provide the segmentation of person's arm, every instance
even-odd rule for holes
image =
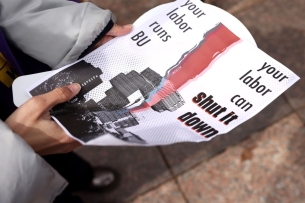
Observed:
[[[25,53],[42,62],[48,65],[52,68],[58,68],[77,60],[81,54],[91,49],[111,30],[114,25],[111,18],[112,14],[109,10],[104,10],[91,3],[79,3],[63,0],[10,0],[0,0],[0,26],[6,37],[10,41],[18,48]],[[123,31],[123,34],[130,32],[131,28]]]
[[[72,84],[63,87],[59,87],[47,93],[37,96],[33,97],[21,106],[8,117],[4,122],[11,128],[13,132],[17,134],[26,141],[26,143],[30,145],[35,152],[41,156],[46,155],[62,153],[67,153],[71,151],[75,148],[82,145],[81,144],[67,135],[64,131],[55,121],[51,119],[50,112],[49,112],[55,105],[66,102],[70,100],[78,94],[81,88],[80,84]]]
[[[0,202],[10,203],[21,202],[30,203],[53,202],[54,198],[66,187],[67,183],[61,176],[38,155],[33,150],[22,138],[12,132],[8,126],[0,120],[0,181],[1,185],[0,190]]]
[[[31,203],[52,202],[59,193],[66,187],[67,183],[57,172],[42,159],[39,155],[46,155],[60,153],[65,153],[70,151],[81,144],[71,138],[51,119],[49,111],[55,105],[69,100],[75,96],[80,90],[80,85],[76,84],[57,88],[51,92],[41,95],[32,98],[16,110],[4,123],[0,119],[0,181],[1,185],[0,190],[0,202],[5,202],[9,203],[20,202]]]

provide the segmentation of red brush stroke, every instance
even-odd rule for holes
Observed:
[[[218,55],[222,53],[234,43],[240,40],[240,39],[226,27],[222,24],[219,24],[210,32],[205,36],[204,41],[189,54],[185,57],[177,67],[172,69],[169,73],[163,86],[157,93],[153,95],[151,100],[147,103],[136,109],[132,109],[133,112],[147,108],[154,105],[166,96],[182,87],[186,83],[190,80],[193,79],[205,70],[212,62]]]

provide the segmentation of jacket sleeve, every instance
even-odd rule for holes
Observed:
[[[10,203],[21,202],[38,203],[52,202],[59,193],[66,187],[67,183],[60,175],[39,156],[31,148],[22,138],[12,132],[5,123],[0,120],[0,181],[1,185],[0,190],[0,202]]]
[[[101,38],[112,28],[113,24],[111,17],[111,12],[100,8],[91,3],[79,3],[63,0],[0,0],[0,26],[7,39],[23,52],[48,65],[52,68],[58,68],[68,64],[77,60],[82,53],[99,38]]]

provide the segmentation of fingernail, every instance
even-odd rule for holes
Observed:
[[[76,94],[77,93],[81,90],[81,86],[77,83],[75,83],[67,86],[72,92]]]
[[[123,28],[128,29],[133,27],[133,25],[131,24],[127,24],[129,25],[124,25]]]

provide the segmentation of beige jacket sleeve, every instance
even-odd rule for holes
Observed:
[[[12,132],[5,123],[0,120],[0,184],[1,182],[0,191],[0,203],[36,203],[53,202],[56,196],[61,193],[68,183],[49,165],[38,155],[31,148],[22,138]]]

